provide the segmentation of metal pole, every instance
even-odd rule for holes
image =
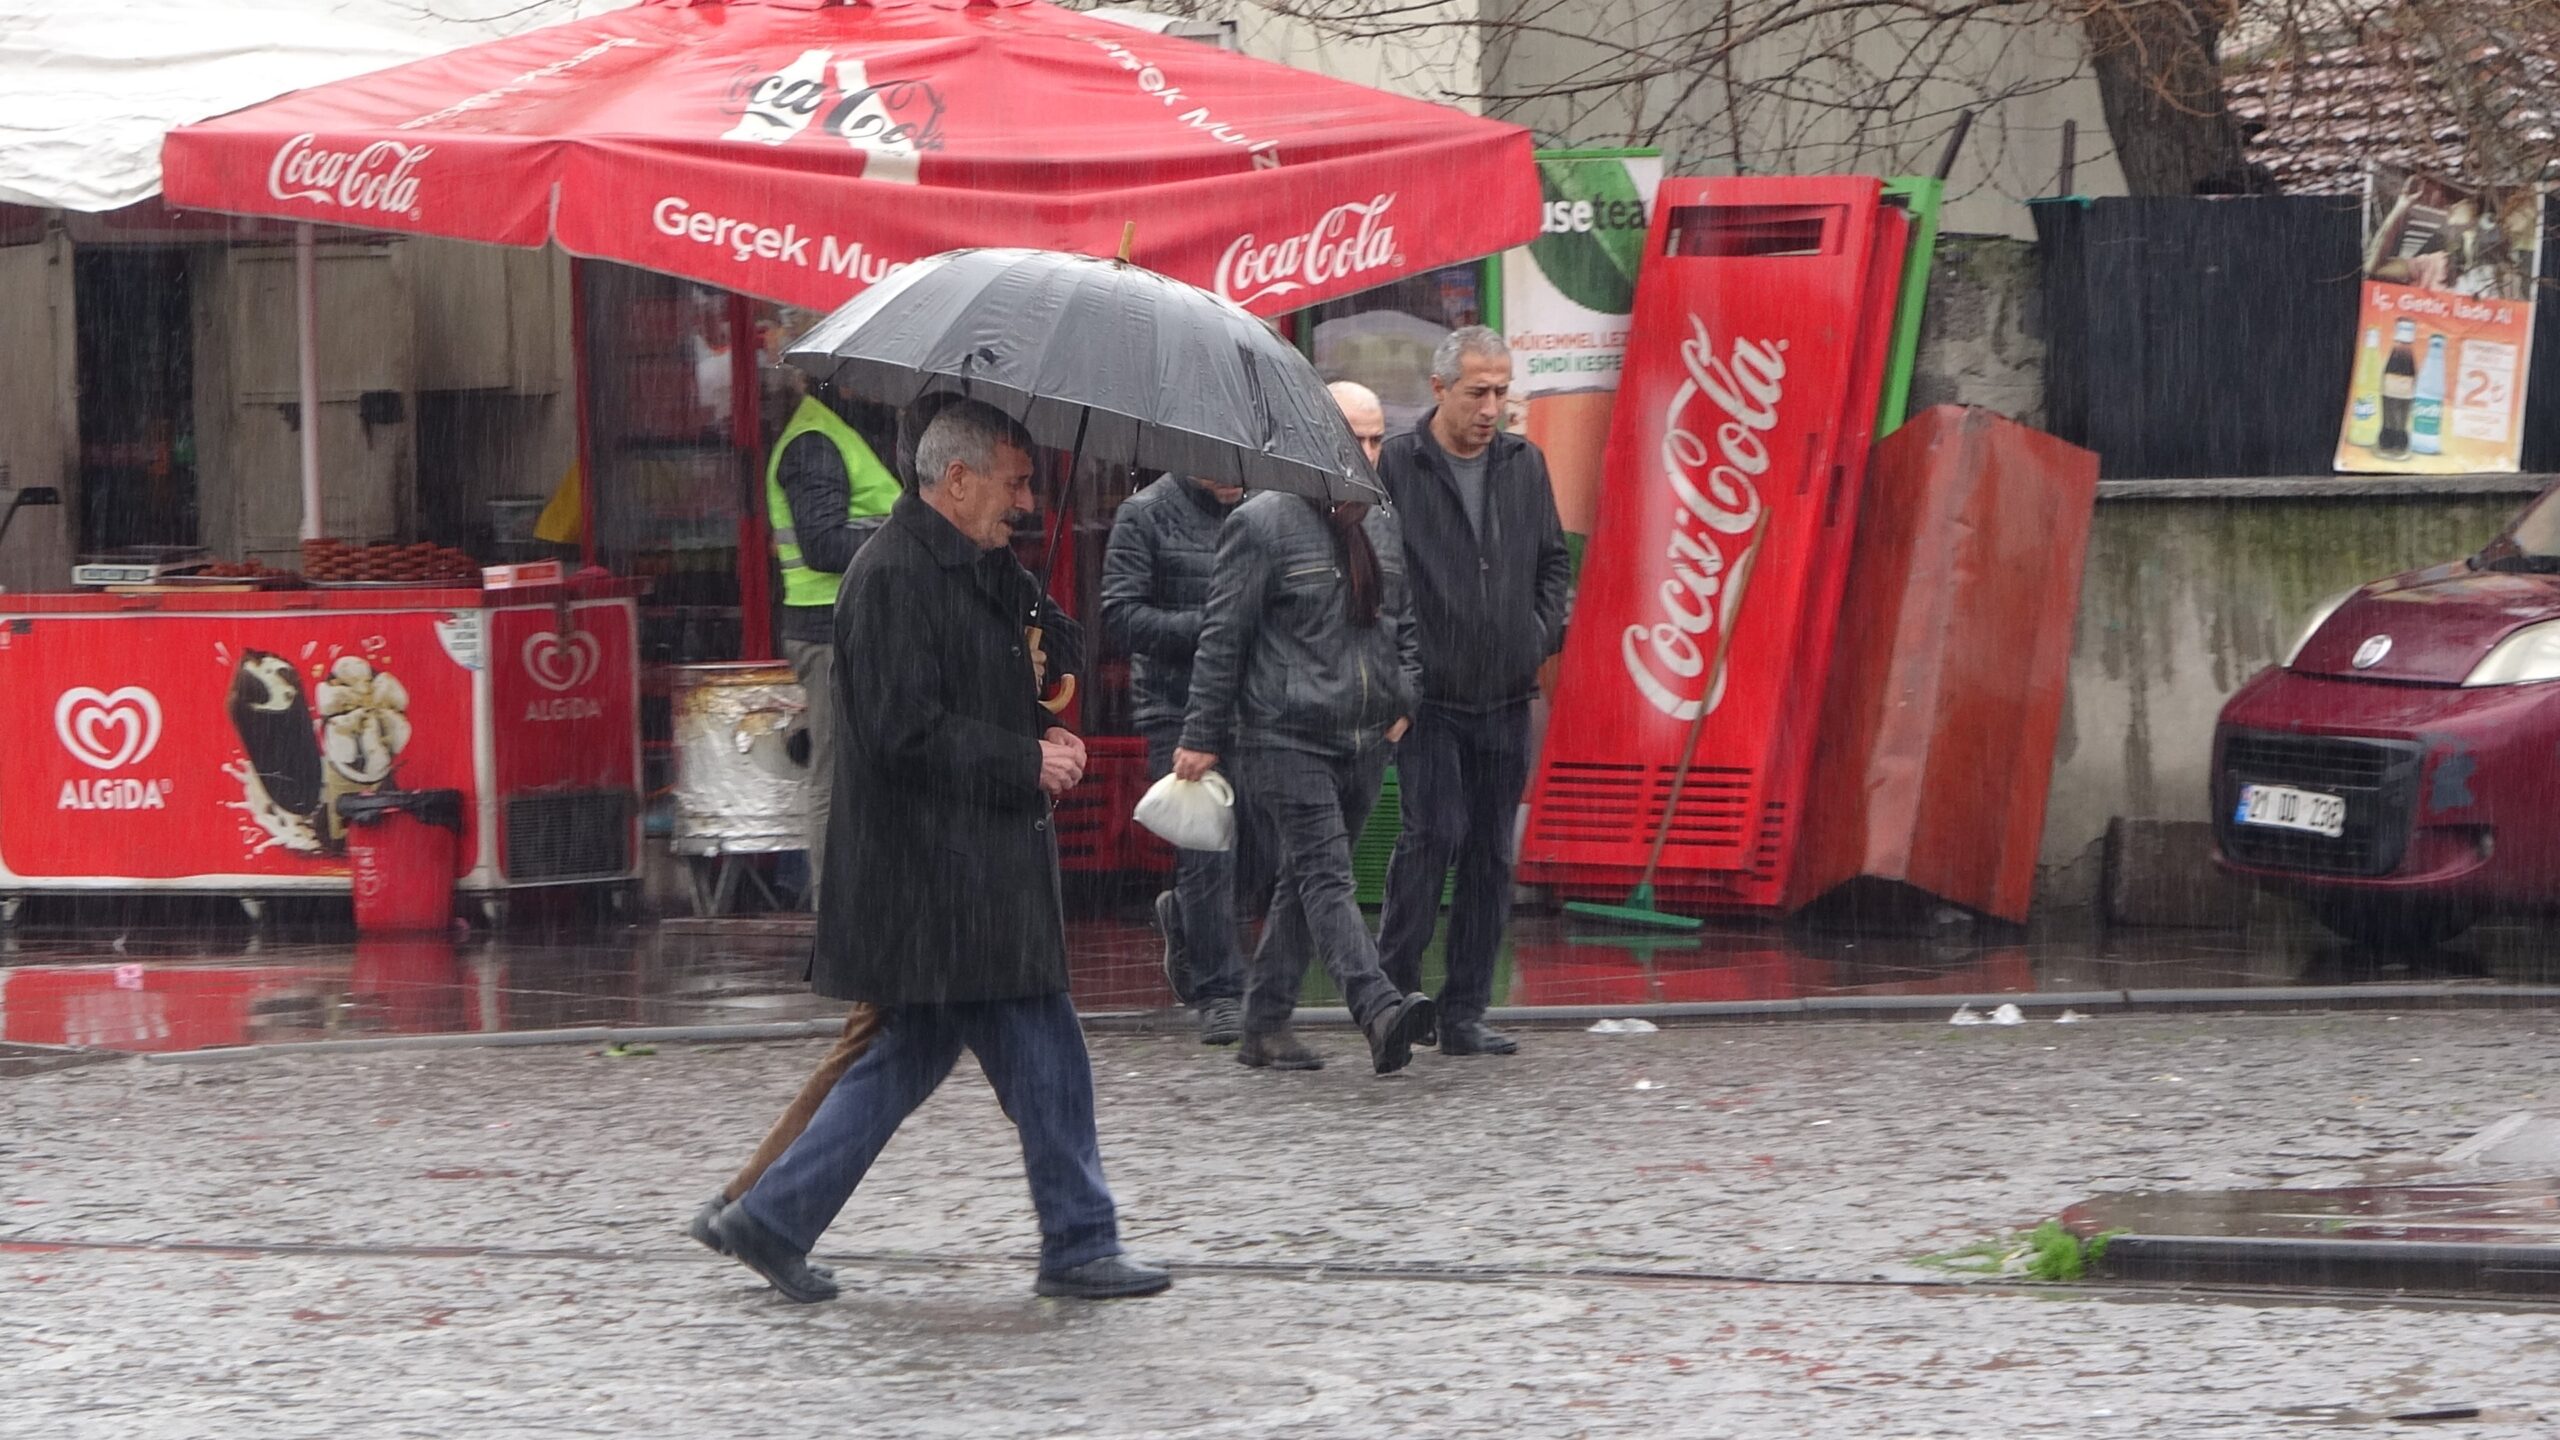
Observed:
[[[316,238],[313,224],[301,223],[296,226],[295,249],[299,363],[299,400],[302,506],[300,538],[307,541],[325,536],[319,441],[319,386],[317,358],[318,315]]]

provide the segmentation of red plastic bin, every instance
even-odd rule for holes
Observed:
[[[337,810],[348,826],[347,838],[357,930],[367,934],[443,932],[449,928],[453,917],[457,854],[462,826],[463,798],[458,790],[382,791],[341,797]]]

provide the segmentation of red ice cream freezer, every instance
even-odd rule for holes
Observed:
[[[456,853],[456,889],[492,904],[517,887],[626,882],[638,877],[641,799],[635,583],[575,579],[564,584],[498,591],[423,588],[0,596],[0,863],[0,904],[45,892],[189,891],[250,897],[351,890],[340,797],[387,789],[462,791],[465,829]]]
[[[1908,223],[1872,178],[1740,178],[1664,181],[1639,274],[1626,368],[1615,404],[1597,523],[1585,559],[1521,852],[1521,878],[1574,898],[1621,898],[1640,876],[1685,764],[1655,888],[1680,902],[1723,909],[1777,908],[1786,894],[1894,316]]]

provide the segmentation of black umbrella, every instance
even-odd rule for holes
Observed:
[[[1022,248],[950,251],[909,265],[816,324],[785,355],[813,377],[859,395],[902,406],[942,392],[984,401],[1020,421],[1038,444],[1084,457],[1336,501],[1384,499],[1363,453],[1311,363],[1260,320],[1221,297],[1123,261]]]

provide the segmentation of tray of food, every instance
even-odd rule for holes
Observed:
[[[303,574],[307,583],[323,589],[478,588],[481,567],[466,553],[429,542],[352,544],[343,540],[321,539],[303,543]]]

